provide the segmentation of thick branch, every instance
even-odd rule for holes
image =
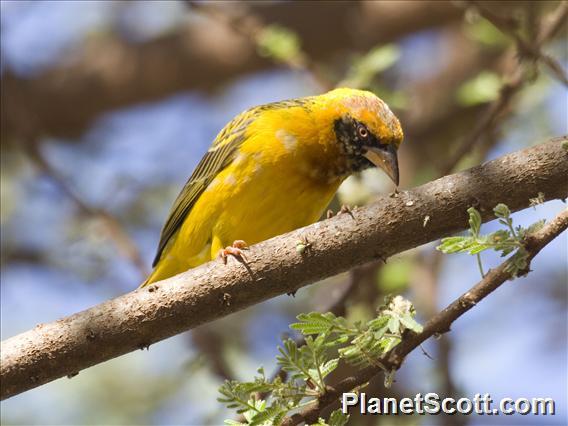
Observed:
[[[485,220],[489,220],[494,206],[503,201],[514,211],[528,207],[531,199],[541,192],[546,200],[568,197],[568,152],[565,147],[568,137],[562,137],[503,157],[460,173],[445,177],[394,196],[384,196],[371,206],[353,210],[353,216],[346,214],[303,228],[256,245],[251,249],[247,268],[234,260],[227,265],[214,261],[164,281],[122,296],[53,323],[39,325],[34,329],[2,342],[0,376],[2,398],[6,398],[48,382],[159,341],[276,296],[295,291],[308,284],[378,258],[384,258],[466,228],[467,224],[466,208],[475,205]],[[296,250],[297,240],[306,237],[312,246],[301,255]]]
[[[472,308],[483,299],[507,281],[513,278],[507,270],[510,260],[506,260],[498,267],[488,272],[482,280],[439,313],[429,320],[420,334],[411,334],[404,338],[401,343],[388,353],[379,361],[387,370],[396,370],[400,368],[406,356],[426,340],[436,334],[448,332],[452,323]],[[282,425],[290,426],[302,423],[310,424],[316,422],[322,410],[336,401],[341,395],[367,383],[376,375],[383,371],[380,367],[372,366],[360,371],[356,376],[348,377],[333,387],[313,405],[285,420]],[[530,237],[526,242],[525,247],[529,255],[528,259],[529,263],[543,248],[568,227],[568,210],[565,210],[542,229]]]

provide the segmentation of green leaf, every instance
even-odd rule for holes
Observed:
[[[305,337],[305,343],[302,347],[292,339],[285,340],[279,350],[277,361],[284,371],[288,372],[287,378],[276,377],[271,381],[266,379],[264,370],[261,366],[257,371],[259,375],[250,382],[227,381],[219,389],[219,401],[243,415],[249,424],[260,426],[279,424],[288,413],[310,403],[325,393],[325,378],[337,369],[341,358],[355,367],[373,365],[385,369],[381,362],[381,356],[401,342],[401,333],[410,328],[418,333],[422,327],[414,320],[415,310],[411,303],[400,296],[390,296],[385,298],[385,304],[380,307],[377,317],[365,323],[358,321],[350,325],[343,317],[336,317],[332,314],[312,313],[298,315],[298,322],[292,328],[310,333]],[[330,415],[329,425],[345,425],[349,417],[338,412]],[[259,393],[269,394],[270,405],[264,400],[257,400]],[[237,426],[239,422],[227,421],[228,425]],[[327,424],[321,418],[319,424]]]
[[[491,245],[487,244],[474,243],[469,246],[467,252],[471,255],[475,255],[481,252],[490,248],[491,248]]]
[[[253,416],[249,423],[252,426],[270,426],[274,424],[272,420],[277,416],[283,412],[281,411],[288,411],[279,406],[271,406],[259,412]]]
[[[400,51],[396,45],[392,44],[376,47],[372,49],[365,55],[354,61],[348,72],[345,80],[340,83],[340,86],[346,86],[354,88],[369,88],[374,77],[380,73],[394,65],[400,57]]]
[[[398,318],[394,317],[391,317],[389,320],[388,324],[388,328],[391,333],[395,334],[399,333],[400,326],[400,322]]]
[[[325,346],[329,348],[336,348],[348,342],[349,340],[349,335],[345,334],[341,335],[336,338],[332,339],[326,341]]]
[[[341,409],[336,409],[338,410],[333,411],[330,416],[328,422],[329,426],[345,426],[349,420],[350,416],[342,413]]]
[[[504,203],[499,203],[493,210],[496,217],[500,218],[507,219],[509,218],[511,214],[510,210],[507,205],[503,204]]]
[[[383,329],[388,325],[389,317],[388,315],[383,315],[371,320],[367,323],[368,329],[378,331]]]
[[[527,251],[523,248],[521,248],[510,258],[506,268],[504,269],[511,274],[513,278],[517,277],[520,272],[524,272],[528,266],[528,259],[529,255]]]
[[[310,375],[307,373],[307,369],[303,362],[300,351],[295,341],[291,339],[287,339],[284,343],[284,347],[279,347],[278,349],[281,355],[277,357],[277,363],[281,366],[284,371],[291,373],[291,377],[294,379],[299,379],[306,380],[311,379]]]
[[[360,352],[357,346],[351,345],[346,347],[338,349],[338,352],[342,358],[349,359],[353,357],[358,355]]]
[[[381,344],[382,352],[385,353],[389,352],[393,348],[400,343],[401,339],[392,337],[382,341]]]
[[[510,44],[510,39],[492,24],[487,20],[482,18],[477,14],[473,20],[469,18],[466,13],[466,20],[469,24],[465,26],[464,31],[467,36],[473,40],[491,47],[500,48],[504,47]]]
[[[377,340],[378,340],[382,339],[387,332],[388,330],[388,325],[384,327],[375,331],[374,330],[373,337]]]
[[[546,220],[542,219],[530,225],[525,231],[523,237],[527,237],[526,236],[534,233],[537,232],[543,228],[545,224]]]
[[[478,264],[483,277],[483,268],[478,254],[487,249],[492,249],[500,253],[502,257],[506,256],[514,252],[510,258],[506,265],[506,270],[512,277],[516,277],[521,273],[526,273],[528,266],[528,259],[529,255],[524,247],[524,242],[528,235],[541,229],[544,224],[544,220],[540,220],[532,224],[527,228],[520,226],[514,227],[509,207],[503,203],[499,203],[493,210],[498,222],[506,227],[484,236],[479,234],[481,225],[481,217],[477,211],[472,206],[468,211],[471,237],[464,237],[460,236],[444,238],[441,242],[437,249],[445,253],[467,252],[478,257]]]
[[[480,232],[482,220],[481,216],[478,210],[473,207],[470,207],[467,211],[469,215],[469,224],[471,232],[473,236],[478,236]]]
[[[300,331],[303,335],[318,334],[328,332],[334,326],[336,318],[334,314],[330,312],[328,313],[310,312],[312,313],[298,315],[297,318],[300,322],[291,324],[289,328]]]
[[[500,77],[495,72],[483,71],[460,86],[457,92],[457,101],[463,106],[471,106],[486,103],[497,99],[502,85]]]
[[[403,291],[407,287],[410,280],[410,274],[413,269],[411,266],[411,261],[405,257],[397,260],[390,261],[379,269],[379,273],[377,282],[379,285],[382,292],[387,294],[390,293],[398,293]]]
[[[446,254],[450,254],[465,251],[472,243],[472,238],[468,236],[455,236],[451,237],[446,237],[441,239],[440,244],[435,248],[438,250]]]
[[[488,235],[487,241],[491,244],[502,244],[511,240],[511,236],[510,231],[506,230],[498,230],[493,233]]]
[[[365,56],[362,61],[363,67],[372,72],[377,73],[384,71],[394,65],[400,57],[400,50],[394,43],[382,46],[376,47],[370,50]]]
[[[339,363],[339,358],[334,358],[330,360],[329,360],[323,364],[320,370],[323,378],[327,377],[328,375],[336,369]]]
[[[219,392],[222,396],[217,399],[220,402],[225,404],[228,408],[235,409],[239,413],[244,413],[250,411],[250,410],[257,411],[255,401],[250,399],[250,388],[254,389],[256,382],[249,382],[241,383],[237,381],[227,381],[219,388]]]
[[[301,44],[300,39],[297,34],[289,29],[275,24],[266,26],[261,30],[257,37],[257,46],[260,56],[269,57],[281,62],[296,61],[301,55]]]
[[[421,333],[423,329],[422,325],[417,322],[413,317],[411,313],[407,313],[399,318],[401,323],[405,326],[404,327],[413,331],[416,333]]]

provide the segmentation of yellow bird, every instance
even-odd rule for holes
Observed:
[[[154,269],[142,286],[164,279],[213,259],[220,254],[224,259],[228,254],[239,255],[246,242],[252,244],[312,223],[319,219],[343,180],[351,174],[373,166],[379,167],[398,185],[399,176],[397,154],[403,135],[399,121],[384,102],[371,92],[342,88],[321,95],[277,102],[251,108],[235,117],[218,135],[177,198],[162,230],[159,244],[153,264]]]

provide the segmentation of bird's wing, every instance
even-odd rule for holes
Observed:
[[[246,138],[246,132],[249,125],[259,117],[263,112],[278,109],[296,107],[305,107],[309,102],[310,98],[304,98],[275,102],[252,108],[238,115],[221,130],[209,150],[201,160],[175,201],[168,218],[162,230],[159,245],[152,266],[156,266],[167,244],[180,227],[199,197],[216,176],[234,160],[236,152]]]
[[[245,139],[246,130],[257,114],[252,109],[238,116],[221,131],[192,174],[173,204],[166,222],[162,230],[158,247],[152,266],[156,266],[166,246],[172,237],[178,230],[201,194],[219,173],[231,163],[236,156],[236,152]]]

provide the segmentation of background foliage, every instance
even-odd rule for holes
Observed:
[[[2,1],[1,10],[2,143],[1,148],[1,331],[3,339],[48,321],[68,315],[135,288],[150,265],[162,223],[177,192],[220,128],[241,110],[260,103],[319,93],[339,84],[370,89],[387,101],[401,118],[407,136],[401,152],[402,189],[436,178],[456,164],[459,169],[568,131],[567,91],[560,74],[542,56],[549,55],[562,70],[568,63],[565,28],[549,40],[540,55],[528,55],[521,41],[534,42],[559,2],[449,3],[442,2],[304,3],[283,2],[225,3],[185,2],[47,2]],[[480,277],[475,260],[466,255],[442,256],[432,244],[392,258],[387,264],[368,265],[299,292],[295,298],[281,297],[175,338],[2,402],[2,424],[217,424],[230,414],[216,401],[218,388],[225,379],[249,380],[261,364],[269,375],[275,368],[276,348],[297,314],[314,310],[333,311],[353,322],[370,320],[387,293],[402,293],[416,306],[420,322],[470,287]],[[405,396],[434,391],[444,395],[468,396],[488,392],[494,397],[555,397],[559,413],[553,418],[499,417],[501,424],[567,423],[566,238],[552,242],[533,263],[534,273],[500,290],[454,325],[453,332],[424,346],[433,359],[413,352],[391,388],[386,391],[380,378],[366,391],[376,395]],[[362,204],[391,189],[386,178],[372,171],[344,182],[336,203]],[[465,418],[352,418],[352,424],[454,424],[473,420]],[[515,224],[528,226],[565,208],[561,203],[535,204],[535,208],[514,215]],[[483,253],[485,268],[499,263],[499,254]],[[483,228],[484,234],[497,231],[502,226],[495,222]],[[474,140],[459,159],[454,155],[469,139]],[[493,424],[495,418],[474,418],[475,424]]]

